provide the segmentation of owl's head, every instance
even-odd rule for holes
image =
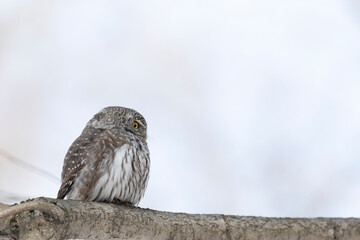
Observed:
[[[123,130],[129,132],[142,138],[146,141],[147,131],[147,124],[144,118],[141,114],[134,110],[129,108],[114,106],[110,106],[112,107],[107,107],[103,109],[92,118],[86,125],[89,126],[100,129],[104,129]]]

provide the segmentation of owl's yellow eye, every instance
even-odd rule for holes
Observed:
[[[139,126],[139,124],[135,122],[133,123],[133,127],[137,129]]]

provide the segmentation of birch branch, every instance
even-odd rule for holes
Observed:
[[[47,198],[39,198],[12,206],[0,204],[0,240],[5,239],[161,239],[255,239],[287,239],[291,240],[312,239],[344,239],[348,240],[360,239],[360,219],[352,218],[272,218],[237,216],[213,214],[193,214],[164,212],[147,209],[103,203],[62,200]]]

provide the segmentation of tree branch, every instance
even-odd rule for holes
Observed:
[[[39,198],[13,206],[0,205],[0,240],[5,239],[201,239],[295,239],[360,239],[360,219],[350,218],[345,219],[337,218],[272,218],[201,214],[192,214],[163,212],[147,209],[103,203],[74,201],[70,200],[61,200],[46,198]]]

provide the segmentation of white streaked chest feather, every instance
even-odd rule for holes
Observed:
[[[149,175],[150,162],[148,150],[146,146],[139,147],[135,141],[133,145],[125,144],[120,147],[115,149],[113,154],[104,155],[104,159],[102,159],[98,166],[94,165],[96,161],[89,161],[81,171],[72,189],[67,196],[70,199],[92,201],[101,201],[110,202],[114,199],[118,199],[122,202],[129,202],[135,205],[140,201],[146,189]],[[100,176],[94,184],[93,186],[89,186],[97,175],[100,174]],[[90,188],[85,196],[81,189],[88,189]],[[145,151],[140,150],[145,148]]]
[[[109,167],[103,166],[99,167],[102,169],[107,169],[99,179],[95,185],[89,197],[89,201],[111,201],[115,198],[123,202],[129,202],[136,204],[139,202],[145,191],[148,179],[148,175],[149,171],[148,166],[149,160],[147,156],[143,151],[139,151],[137,147],[134,147],[128,144],[125,144],[114,150],[114,161],[103,161],[104,165],[107,162]]]

